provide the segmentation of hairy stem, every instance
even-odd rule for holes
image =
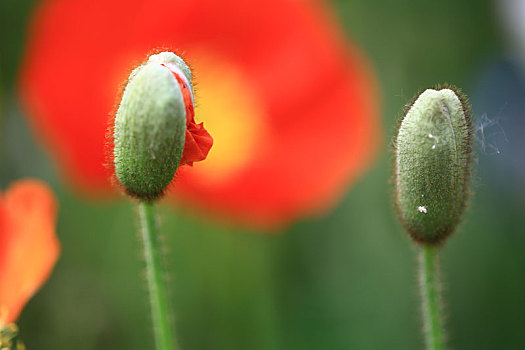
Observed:
[[[161,254],[161,242],[156,224],[154,203],[140,202],[139,206],[141,229],[141,236],[144,247],[144,253],[146,264],[147,282],[150,300],[152,318],[156,350],[175,350],[176,346],[174,334],[171,322],[172,320],[166,283],[164,276],[164,272]]]
[[[439,247],[432,245],[423,244],[418,246],[419,252],[419,276],[421,299],[421,307],[422,311],[425,336],[426,350],[440,350],[445,348],[443,321],[442,319],[441,290],[439,266],[437,260]]]

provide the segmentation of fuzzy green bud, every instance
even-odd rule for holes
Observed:
[[[182,73],[189,82],[192,74],[186,64],[177,56],[170,52],[164,52],[150,57],[148,61],[134,70],[131,74],[124,91],[120,105],[116,114],[114,129],[114,164],[116,177],[129,195],[142,200],[153,200],[161,196],[174,177],[181,159],[185,142],[186,122],[185,102],[179,85],[168,66]]]
[[[416,241],[429,244],[440,242],[455,230],[465,209],[470,193],[469,187],[472,170],[472,138],[470,110],[466,97],[457,89],[453,88],[428,89],[421,93],[407,109],[405,115],[400,124],[395,144],[395,184],[396,198],[400,219],[408,234]]]

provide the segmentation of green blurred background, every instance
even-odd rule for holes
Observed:
[[[184,349],[422,349],[415,268],[415,255],[411,243],[401,230],[391,210],[389,149],[396,115],[418,90],[444,81],[458,85],[472,98],[478,132],[475,196],[462,229],[447,242],[442,252],[448,333],[452,349],[525,349],[525,101],[525,85],[515,43],[505,28],[507,22],[490,1],[339,1],[333,3],[347,33],[366,51],[378,75],[382,92],[383,150],[374,165],[347,194],[334,210],[321,218],[302,219],[278,235],[266,235],[209,222],[169,207],[162,207],[162,228],[166,236],[179,339]],[[53,163],[30,134],[16,96],[15,80],[24,42],[26,22],[34,0],[1,0],[0,5],[0,188],[19,178],[31,176],[47,180],[56,192],[60,205],[57,231],[64,251],[50,280],[26,306],[18,323],[28,349],[149,349],[153,347],[140,246],[137,239],[133,205],[125,202],[91,202],[77,197],[59,178]]]

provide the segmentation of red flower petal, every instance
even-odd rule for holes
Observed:
[[[0,324],[7,324],[15,321],[23,307],[31,297],[47,279],[58,257],[60,249],[58,240],[55,234],[56,205],[53,193],[44,183],[34,180],[22,180],[12,184],[5,194],[5,198],[0,204],[0,285]]]
[[[21,94],[37,133],[42,134],[65,172],[86,193],[106,193],[110,186],[104,167],[104,138],[107,116],[115,102],[117,87],[129,73],[128,68],[141,61],[152,48],[170,46],[184,52],[196,75],[197,119],[204,122],[214,138],[214,145],[207,159],[191,169],[181,168],[174,188],[177,199],[234,218],[268,225],[284,223],[299,216],[320,211],[333,203],[370,163],[377,147],[377,99],[373,75],[357,49],[344,41],[339,27],[320,1],[275,0],[258,1],[250,0],[185,0],[173,1],[117,0],[97,3],[87,0],[56,0],[43,2],[36,13],[21,75]],[[205,154],[206,136],[199,127],[190,125],[189,130],[198,129],[188,140],[186,160],[189,164]],[[222,137],[217,131],[217,127],[224,128]],[[222,93],[221,98],[212,99],[214,94]],[[220,67],[231,67],[230,71],[222,71]],[[242,86],[231,83],[235,78]],[[206,110],[206,119],[200,113]]]
[[[173,75],[176,79],[181,89],[186,108],[187,130],[186,128],[185,144],[180,165],[188,165],[192,166],[194,162],[205,160],[213,144],[213,139],[209,133],[204,128],[203,123],[197,125],[195,121],[195,114],[192,94],[191,89],[178,73],[171,71]]]
[[[193,119],[187,126],[185,144],[183,154],[181,161],[181,165],[187,164],[191,166],[193,165],[193,162],[197,162],[206,159],[207,155],[213,144],[213,140],[211,136],[204,128],[203,123],[198,124],[197,125]]]

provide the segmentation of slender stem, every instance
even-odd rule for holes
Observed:
[[[419,251],[419,274],[423,319],[425,335],[426,350],[440,350],[445,348],[443,321],[441,313],[442,312],[441,297],[441,286],[439,276],[439,266],[437,260],[439,247],[424,244],[418,247]]]
[[[147,282],[150,300],[156,350],[175,350],[176,346],[174,334],[171,322],[172,318],[170,313],[171,309],[169,303],[166,282],[164,278],[164,272],[160,248],[161,244],[155,218],[155,211],[153,203],[140,202],[139,207],[141,228],[143,241],[147,275]]]

